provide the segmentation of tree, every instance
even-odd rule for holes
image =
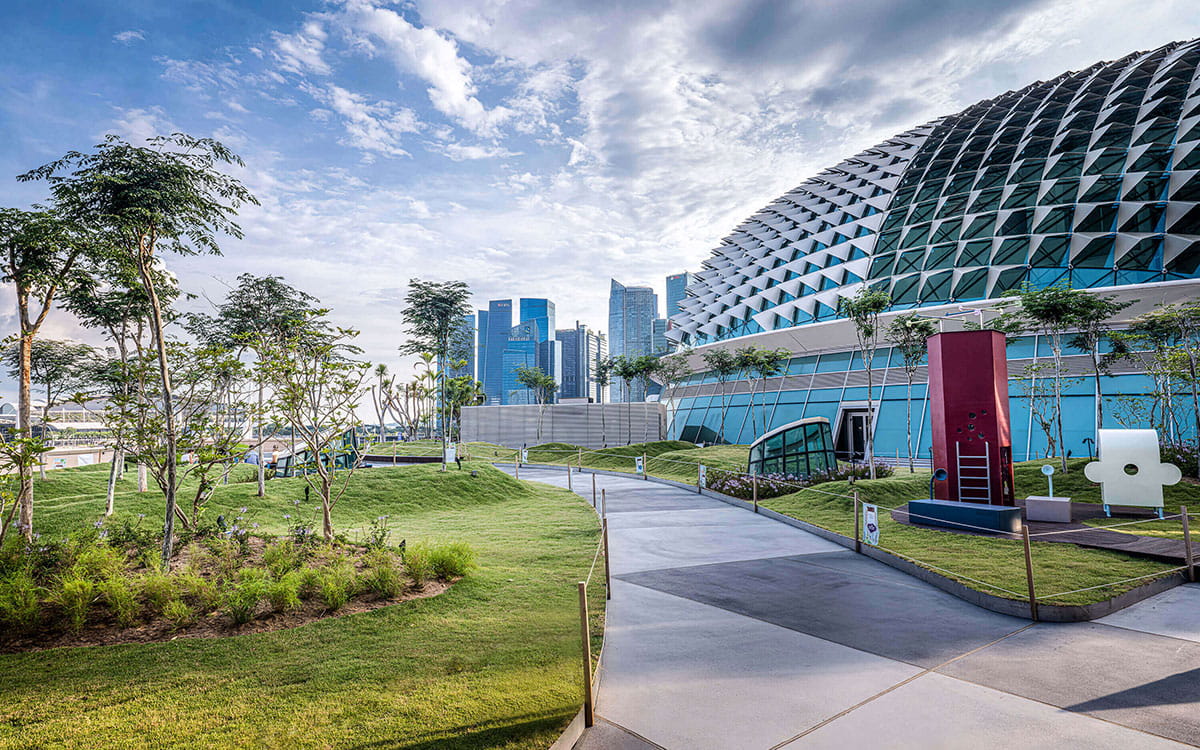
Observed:
[[[1156,340],[1165,351],[1163,358],[1168,361],[1188,385],[1191,397],[1195,431],[1194,438],[1200,445],[1200,302],[1166,305],[1139,316],[1133,323],[1131,330]]]
[[[750,404],[752,424],[752,432],[756,437],[760,434],[757,427],[757,422],[754,411],[754,404],[756,388],[760,384],[764,389],[764,419],[763,432],[767,430],[765,407],[765,380],[770,377],[774,377],[785,369],[786,363],[791,356],[791,352],[785,349],[767,349],[754,346],[743,349],[739,349],[736,355],[741,362],[750,382]]]
[[[18,177],[21,181],[47,179],[57,204],[69,218],[98,233],[113,250],[136,269],[150,303],[150,332],[157,355],[164,421],[164,437],[169,454],[174,455],[179,433],[174,411],[163,306],[159,292],[160,249],[183,255],[220,254],[218,234],[241,238],[242,232],[234,218],[241,204],[258,202],[238,180],[218,170],[218,165],[244,165],[239,157],[218,141],[177,133],[150,138],[145,146],[135,146],[112,134],[91,153],[69,152],[65,156]],[[165,564],[172,557],[177,484],[174,463],[168,463],[169,480],[163,485],[166,496],[162,556]]]
[[[635,377],[637,367],[632,358],[625,355],[619,355],[611,359],[611,374],[627,383]],[[631,409],[630,402],[626,399],[626,416],[627,438],[626,445],[631,444],[632,440],[631,433]]]
[[[689,349],[666,355],[658,359],[653,375],[656,380],[663,385],[663,393],[668,401],[672,401],[677,388],[691,376],[692,368],[689,362],[689,358],[692,353]],[[667,437],[670,437],[673,424],[668,424]]]
[[[365,382],[370,372],[369,364],[351,359],[359,350],[350,343],[358,332],[337,327],[322,339],[291,338],[283,342],[267,345],[259,364],[272,395],[268,405],[277,422],[289,424],[294,434],[299,435],[303,446],[311,458],[302,473],[306,483],[317,491],[321,502],[324,540],[332,542],[334,535],[332,511],[345,492],[357,465],[353,463],[341,467],[340,483],[336,453],[344,434],[360,425],[355,410],[366,391]]]
[[[18,322],[18,429],[22,438],[31,440],[31,371],[30,360],[33,342],[62,288],[70,282],[87,245],[86,238],[57,212],[41,210],[0,209],[0,281],[14,284]],[[19,487],[16,504],[19,508],[18,523],[29,541],[33,535],[33,483],[32,466],[18,462]]]
[[[867,415],[865,429],[865,436],[870,478],[874,479],[876,475],[874,459],[874,409],[873,386],[873,361],[878,345],[880,331],[879,316],[891,306],[891,299],[888,293],[881,290],[864,287],[853,297],[839,299],[837,312],[852,321],[855,329],[858,346],[862,356],[867,378]]]
[[[410,278],[409,288],[401,315],[407,327],[408,341],[400,347],[400,353],[409,355],[430,352],[436,356],[438,365],[439,399],[439,413],[445,415],[447,371],[450,359],[454,353],[453,346],[462,317],[470,313],[469,301],[470,294],[468,285],[463,281],[440,282],[424,281]],[[443,452],[442,471],[446,471],[445,454],[448,431],[443,424],[442,434]]]
[[[131,357],[144,355],[145,335],[150,318],[149,300],[134,270],[114,257],[108,256],[100,259],[68,292],[63,304],[85,327],[101,329],[113,344],[117,354],[115,360],[98,363],[91,378],[109,397],[127,396],[131,379],[129,371]],[[106,495],[106,516],[114,512],[116,482],[122,475],[126,451],[126,436],[122,431],[122,425],[108,422],[102,410],[98,415],[104,422],[112,442],[113,454]],[[146,490],[146,467],[139,463],[138,480],[139,491]],[[157,285],[163,293],[170,293],[176,287],[164,283]]]
[[[593,376],[597,386],[598,394],[601,404],[603,404],[603,397],[605,389],[611,384],[615,365],[613,357],[603,357],[597,352]],[[601,408],[602,434],[602,446],[607,448],[606,423],[605,409]]]
[[[455,440],[461,440],[461,430],[462,406],[482,405],[487,399],[481,382],[468,375],[448,379],[447,386],[447,397],[449,413],[447,419],[453,430],[453,436]]]
[[[742,368],[735,355],[727,349],[712,349],[703,353],[702,357],[705,367],[713,376],[716,382],[720,396],[721,407],[720,414],[720,425],[718,433],[719,440],[727,442],[725,435],[725,427],[728,404],[726,385]]]
[[[310,325],[321,318],[310,314],[319,312],[314,305],[316,298],[287,284],[278,276],[259,277],[246,273],[238,276],[238,285],[230,291],[225,301],[217,307],[217,315],[192,314],[188,316],[187,329],[200,340],[210,345],[232,349],[240,355],[248,350],[260,358],[265,348],[283,341],[294,334],[305,320]],[[255,448],[257,452],[258,496],[265,497],[265,474],[263,424],[261,419],[255,426]],[[263,414],[264,385],[260,380],[257,385],[258,414]]]
[[[558,385],[554,378],[537,367],[518,367],[515,372],[518,383],[532,391],[539,407],[536,434],[536,440],[540,445],[544,413],[547,404],[551,402]]]
[[[1028,284],[1005,294],[1008,299],[1000,304],[1006,310],[999,317],[1005,322],[1010,322],[1023,330],[1032,331],[1047,339],[1051,347],[1053,367],[1050,376],[1052,380],[1052,405],[1048,418],[1053,426],[1055,440],[1061,459],[1061,471],[1068,472],[1062,417],[1062,399],[1065,371],[1063,361],[1064,342],[1068,332],[1083,325],[1089,316],[1095,320],[1094,325],[1098,325],[1107,317],[1096,319],[1106,306],[1096,303],[1088,292],[1068,287],[1064,282],[1043,288],[1036,288]]]
[[[375,366],[373,371],[376,381],[371,387],[372,402],[378,419],[378,436],[381,443],[385,442],[386,433],[385,424],[385,419],[389,397],[394,384],[394,376],[390,375],[386,364],[380,363]]]
[[[6,439],[0,437],[0,477],[6,477],[15,471],[20,479],[27,473],[32,475],[32,468],[42,463],[44,454],[53,449],[39,438],[14,436],[10,436]],[[20,496],[9,493],[6,488],[0,488],[0,548],[13,521],[13,517],[20,506]]]
[[[1091,360],[1095,385],[1096,413],[1097,430],[1103,428],[1103,400],[1101,376],[1107,372],[1106,361],[1100,351],[1101,345],[1110,332],[1110,321],[1121,311],[1130,306],[1133,302],[1118,302],[1115,297],[1094,295],[1078,290],[1071,290],[1077,294],[1073,325],[1076,332],[1070,343],[1074,347],[1087,351]]]
[[[627,373],[632,379],[641,384],[643,394],[647,393],[653,376],[658,366],[658,357],[653,355],[641,355],[628,359]],[[643,442],[647,442],[648,436],[645,430],[648,422],[644,422]]]
[[[934,321],[914,313],[905,313],[893,319],[887,329],[887,337],[891,344],[900,352],[906,376],[906,447],[910,472],[915,469],[912,439],[912,388],[917,370],[926,357],[928,338],[938,332]]]

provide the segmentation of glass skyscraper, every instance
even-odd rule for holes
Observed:
[[[451,365],[448,369],[448,373],[451,378],[466,376],[477,378],[475,366],[476,360],[476,315],[465,315],[461,319],[450,348],[451,356]],[[462,366],[453,366],[459,362],[463,362]]]
[[[587,398],[596,403],[603,403],[606,395],[595,381],[596,363],[607,356],[607,342],[604,334],[596,332],[577,322],[575,328],[556,330],[556,337],[562,348],[560,398]]]
[[[513,325],[513,300],[491,300],[487,310],[478,311],[477,377],[483,383],[489,405],[534,403],[533,394],[516,382],[516,370],[521,367],[537,367],[554,377],[561,384],[561,345],[555,338],[555,307],[553,302],[543,298],[520,298],[518,308],[518,323]]]
[[[665,301],[666,307],[665,316],[668,320],[673,316],[681,312],[680,302],[686,298],[686,287],[696,281],[696,276],[688,271],[683,273],[673,274],[666,277],[666,296]]]
[[[649,287],[626,286],[613,279],[611,283],[609,307],[609,347],[613,356],[635,357],[654,353],[654,322],[658,315],[657,294]],[[612,402],[638,402],[645,400],[646,392],[641,384],[619,378],[612,378]]]
[[[477,362],[478,379],[482,381],[488,404],[504,404],[504,392],[503,375],[505,371],[504,354],[512,327],[512,300],[491,300],[487,311],[479,311],[479,344]]]

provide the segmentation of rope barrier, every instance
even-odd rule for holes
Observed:
[[[1084,592],[1150,578],[1156,578],[1168,575],[1175,572],[1186,570],[1188,566],[1185,565],[1150,574],[1145,575],[1132,578],[1123,579],[1109,583],[1062,592],[1049,595],[1043,595],[1039,598],[1046,599],[1064,596],[1071,594]]]
[[[1029,535],[1032,537],[1037,537],[1104,530],[1127,526],[1182,518],[1181,514],[1167,515],[1162,518],[1144,519],[1111,524],[1107,524],[1099,526],[1089,526],[1085,528],[1060,530],[1043,532]]]

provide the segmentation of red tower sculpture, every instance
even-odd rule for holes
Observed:
[[[949,473],[945,482],[934,482],[936,499],[1014,506],[1012,450],[1008,396],[1008,376],[1004,334],[998,331],[980,330],[940,333],[928,338],[928,363],[934,469],[943,468]]]

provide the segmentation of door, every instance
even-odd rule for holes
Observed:
[[[861,461],[866,458],[867,413],[865,410],[845,410],[842,414],[835,442],[835,450],[838,460],[855,461]]]

